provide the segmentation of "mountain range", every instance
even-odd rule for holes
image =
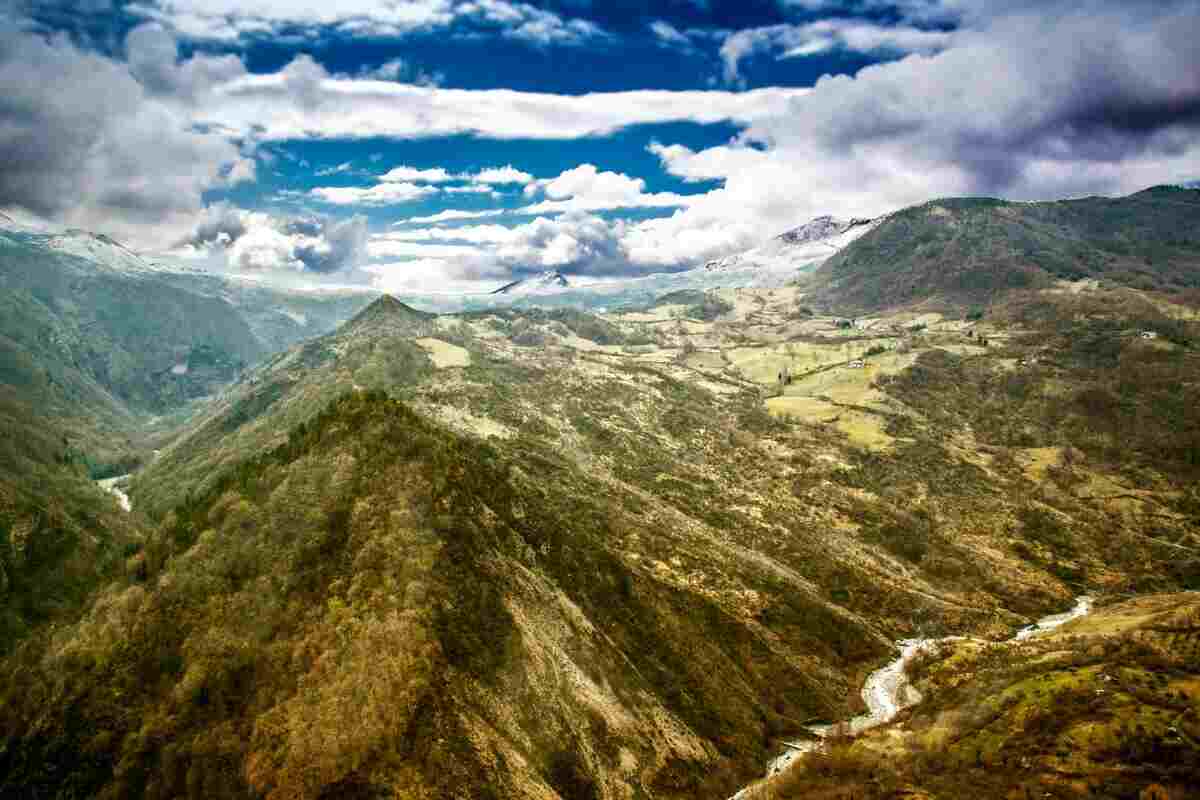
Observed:
[[[345,797],[625,798],[911,796],[1180,797],[1200,780],[1200,608],[1200,412],[1190,399],[1200,387],[1199,191],[1159,188],[1131,196],[1030,204],[947,198],[871,220],[817,219],[749,252],[683,272],[582,287],[549,272],[489,300],[291,292],[149,262],[101,237],[8,229],[0,236],[0,415],[6,434],[0,453],[0,793],[13,796],[322,798]],[[923,699],[888,724],[850,737],[838,724],[865,710],[861,687],[911,638],[940,639],[908,672]],[[1009,640],[1034,619],[1072,607],[1085,594],[1097,610],[1047,636]],[[816,730],[831,734],[776,777],[763,778],[767,764]],[[91,480],[123,474],[130,512]]]

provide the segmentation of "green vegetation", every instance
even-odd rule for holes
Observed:
[[[688,309],[687,316],[704,321],[712,321],[733,310],[733,305],[711,292],[705,294],[703,300]]]
[[[1200,191],[1160,187],[1123,198],[1089,198],[1057,202],[1018,204],[983,198],[942,199],[900,211],[831,258],[819,271],[825,284],[821,297],[844,306],[879,310],[938,299],[944,304],[978,305],[1006,292],[1049,286],[1055,279],[1072,280],[1096,278],[1143,290],[1178,291],[1200,287],[1200,241],[1195,223],[1200,212]]]
[[[1200,693],[1200,608],[1192,597],[1178,595],[1149,597],[1096,613],[1096,619],[1075,627],[1080,632],[1036,639],[1020,644],[988,645],[975,642],[952,644],[911,664],[911,671],[926,699],[901,719],[894,738],[871,734],[856,740],[832,740],[827,747],[802,759],[786,774],[750,793],[749,800],[861,798],[871,800],[903,796],[951,797],[982,796],[1019,800],[1036,797],[1184,800],[1200,781]]]
[[[858,687],[905,636],[959,634],[999,638],[1082,592],[1109,595],[1200,587],[1197,475],[1197,295],[1110,288],[1140,244],[1165,230],[1138,217],[1192,202],[1151,193],[1099,214],[1092,201],[1051,212],[988,200],[953,201],[900,213],[886,243],[903,276],[889,289],[951,305],[947,315],[885,317],[860,336],[796,287],[742,291],[735,306],[708,292],[659,298],[717,326],[657,315],[502,309],[438,318],[383,296],[337,330],[258,361],[235,346],[247,329],[262,350],[324,324],[315,303],[312,321],[221,305],[199,277],[162,279],[170,322],[110,321],[99,343],[120,364],[141,336],[173,341],[162,384],[99,368],[86,355],[83,303],[57,283],[1,293],[0,372],[0,486],[0,793],[73,797],[608,797],[727,797],[813,719],[844,719],[859,710]],[[815,795],[959,797],[970,779],[1001,798],[1009,787],[1067,795],[1108,781],[1132,798],[1156,781],[1169,793],[1191,780],[1189,756],[1165,765],[1179,731],[1195,740],[1178,694],[1193,699],[1194,615],[1162,613],[1140,627],[1013,651],[965,642],[913,671],[927,699],[895,737],[834,743],[799,781]],[[1010,253],[1019,233],[1040,249],[1049,221],[1098,226],[1077,257],[1104,245],[1104,284],[1040,291],[1067,268]],[[1118,663],[1132,682],[1111,713],[1080,689]],[[1185,284],[1189,240],[1177,235],[1151,269],[1169,290]],[[130,485],[136,513],[124,514],[89,480],[144,464]],[[891,280],[883,271],[839,276],[842,288],[872,292]],[[207,327],[232,309],[245,322],[221,339]],[[1122,716],[1150,733],[1129,735],[1108,723]],[[781,388],[775,359],[797,377]],[[844,366],[868,347],[866,369]]]

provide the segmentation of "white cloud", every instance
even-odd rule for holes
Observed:
[[[318,177],[325,177],[337,174],[349,172],[353,169],[352,162],[344,162],[335,166],[319,169],[313,174]]]
[[[554,45],[578,45],[592,40],[608,38],[608,34],[592,22],[580,18],[565,20],[554,12],[525,3],[515,3],[504,0],[472,0],[456,7],[455,11],[460,18],[469,18],[484,24],[497,27],[503,36],[524,41],[541,46]]]
[[[498,215],[504,212],[500,209],[494,210],[472,211],[449,209],[430,215],[405,218],[392,224],[396,226],[410,224],[431,224],[443,222],[479,218]]]
[[[247,272],[302,272],[310,274],[329,274],[349,270],[359,265],[367,256],[368,240],[365,217],[357,216],[342,220],[333,220],[323,217],[283,217],[236,208],[225,202],[207,206],[191,233],[174,245],[171,255],[205,262],[218,268]]]
[[[518,209],[514,213],[534,214],[630,208],[665,207],[685,206],[695,201],[697,197],[668,193],[645,193],[645,180],[610,171],[601,171],[593,164],[582,164],[551,179],[538,180],[525,187],[524,194],[531,197],[540,192],[547,196],[547,200]]]
[[[429,72],[414,65],[400,58],[396,58],[387,61],[375,67],[363,68],[357,73],[355,77],[378,80],[409,83],[424,86],[440,86],[445,80],[445,75],[440,72]]]
[[[687,52],[693,51],[695,48],[689,36],[663,20],[654,20],[648,26],[660,45]]]
[[[158,21],[191,39],[231,41],[244,37],[279,35],[286,29],[293,34],[297,29],[306,36],[316,37],[322,29],[334,28],[343,34],[376,38],[391,38],[446,28],[452,25],[466,26],[477,34],[489,32],[537,45],[579,45],[608,35],[595,24],[583,19],[566,19],[553,12],[531,4],[506,0],[343,0],[321,3],[306,0],[146,0],[126,7],[127,12]],[[393,67],[380,74],[394,81],[392,74],[404,71]]]
[[[728,35],[720,48],[727,81],[734,82],[740,78],[739,65],[747,57],[763,52],[777,52],[777,58],[790,58],[810,56],[836,49],[842,49],[862,53],[934,53],[950,45],[954,33],[940,30],[923,30],[906,25],[883,26],[861,20],[834,18],[798,25],[783,24],[739,30]]]
[[[431,183],[442,183],[456,179],[443,168],[420,169],[409,166],[402,165],[393,168],[379,177],[378,180],[382,182],[406,182],[417,181]]]
[[[443,189],[444,192],[451,194],[486,194],[494,196],[500,196],[500,193],[496,192],[488,186],[480,184],[480,185],[451,186]]]
[[[373,235],[372,240],[407,241],[463,241],[478,244],[510,243],[519,237],[516,228],[497,224],[484,224],[453,227],[418,228]]]
[[[254,165],[226,136],[194,127],[188,104],[209,95],[214,86],[244,73],[236,59],[198,55],[179,63],[171,39],[164,40],[155,29],[136,29],[129,34],[130,65],[77,49],[64,35],[47,38],[21,32],[16,25],[0,24],[0,193],[0,206],[17,206],[58,222],[104,232],[135,246],[167,244],[190,225],[208,189],[255,179]]]
[[[664,145],[653,141],[646,149],[658,157],[668,172],[689,182],[721,180],[743,169],[758,165],[768,158],[764,150],[740,145],[722,145],[696,152],[682,145]]]
[[[492,185],[515,184],[527,184],[535,180],[533,175],[515,168],[511,164],[501,167],[492,167],[483,169],[467,178],[476,183]]]
[[[240,270],[253,271],[290,269],[299,271],[303,269],[303,265],[295,256],[295,248],[291,237],[271,227],[263,225],[253,227],[235,241],[227,252],[230,265]]]
[[[401,182],[388,182],[365,188],[353,187],[318,187],[311,190],[311,196],[322,202],[335,205],[365,205],[372,206],[400,204],[417,200],[439,191],[433,187]]]
[[[437,258],[441,259],[474,256],[478,254],[478,248],[464,245],[430,244],[373,238],[367,245],[367,253],[372,259],[405,257],[416,258]]]
[[[806,93],[808,89],[766,88],[742,92],[649,90],[571,95],[559,95],[498,89],[484,90],[440,89],[379,81],[331,77],[307,56],[300,56],[280,73],[244,75],[224,83],[195,110],[195,122],[219,126],[233,135],[265,141],[302,140],[317,138],[411,138],[469,133],[490,138],[568,139],[607,134],[631,125],[679,121],[710,123],[728,121],[746,125],[784,111],[790,101]]]
[[[252,183],[256,181],[256,162],[250,158],[241,158],[231,164],[225,175],[225,183],[230,186],[234,186],[243,183]]]
[[[309,194],[323,202],[340,205],[386,205],[413,201],[440,192],[451,194],[485,194],[494,197],[502,196],[493,188],[498,185],[531,182],[534,177],[511,166],[488,168],[474,174],[453,174],[443,168],[422,169],[401,164],[376,177],[378,184],[370,187],[317,187]],[[342,165],[332,171],[320,171],[318,175],[342,171]],[[441,184],[464,182],[469,182],[464,185],[445,186]]]

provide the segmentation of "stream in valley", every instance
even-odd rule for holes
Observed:
[[[890,721],[902,710],[921,701],[920,693],[908,681],[905,669],[908,663],[919,654],[940,644],[965,638],[960,635],[930,639],[922,638],[899,641],[900,653],[899,657],[869,675],[862,689],[862,697],[869,711],[848,721],[849,734],[853,736]],[[1093,608],[1093,599],[1088,596],[1080,596],[1070,610],[1045,617],[1017,632],[1009,641],[1021,641],[1056,628],[1070,621],[1088,614]],[[778,774],[799,757],[819,747],[822,739],[832,727],[828,725],[813,725],[806,728],[818,738],[801,742],[785,742],[787,749],[768,763],[766,776]],[[729,800],[741,800],[747,789],[743,788]]]
[[[120,488],[119,483],[132,476],[127,474],[106,479],[96,481],[99,486],[107,492],[114,495],[124,511],[129,512],[132,510],[132,504],[128,495]]]

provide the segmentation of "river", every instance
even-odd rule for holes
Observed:
[[[117,484],[132,476],[127,474],[97,481],[97,483],[101,488],[115,496],[118,502],[125,512],[130,512],[132,509],[131,499]]]
[[[900,653],[899,657],[869,675],[863,686],[861,695],[869,711],[848,721],[850,736],[891,721],[902,710],[920,702],[920,693],[909,683],[905,668],[910,661],[920,653],[942,643],[963,639],[960,635],[933,639],[919,638],[899,641]],[[1088,596],[1080,596],[1070,610],[1045,617],[1017,632],[1009,641],[1021,641],[1054,629],[1070,621],[1090,613],[1094,600]],[[817,748],[832,726],[808,726],[809,732],[816,735],[818,739],[786,743],[787,749],[768,763],[766,776],[778,774],[802,755]],[[747,786],[729,799],[740,800],[746,794]]]

